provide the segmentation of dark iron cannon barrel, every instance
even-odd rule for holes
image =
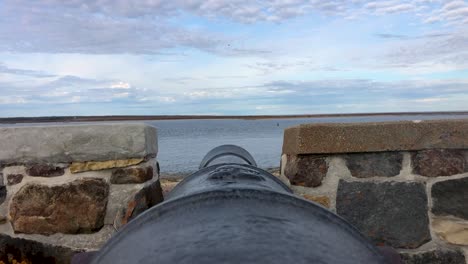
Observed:
[[[150,209],[129,223],[105,244],[95,256],[92,263],[285,263],[387,263],[379,250],[370,243],[353,227],[338,216],[318,205],[295,196],[288,187],[270,173],[256,167],[255,162],[250,154],[243,149],[232,145],[225,145],[214,149],[204,158],[199,171],[187,177],[172,190],[166,201]]]

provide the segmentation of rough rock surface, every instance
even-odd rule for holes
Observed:
[[[325,157],[320,155],[297,155],[299,156],[292,155],[288,155],[288,159],[285,166],[284,173],[289,180],[292,185],[295,185],[307,187],[316,187],[321,185],[323,179],[326,175],[328,171],[328,165]]]
[[[163,195],[162,189],[159,180],[158,180],[145,187],[138,192],[129,203],[122,218],[121,223],[122,225],[127,223],[134,218],[146,210],[155,205],[158,204],[164,200]]]
[[[2,204],[5,200],[7,195],[7,191],[6,186],[2,185],[0,185],[0,204]]]
[[[319,204],[327,208],[330,208],[330,201],[329,197],[325,196],[319,196],[304,194],[305,195],[301,195],[306,199]]]
[[[385,245],[397,248],[416,248],[430,240],[427,198],[424,185],[420,183],[386,182],[382,183],[360,182],[348,182],[340,179],[338,188],[336,204],[337,213],[346,219],[360,230],[365,235],[371,239],[378,245]]]
[[[153,169],[150,165],[146,167],[126,168],[117,169],[113,171],[111,177],[110,182],[114,184],[120,184],[143,183],[153,178]]]
[[[129,166],[136,165],[144,161],[144,158],[133,158],[131,159],[118,160],[98,161],[78,162],[74,162],[70,165],[70,169],[71,173],[76,173],[88,171],[94,171],[115,168],[120,168]]]
[[[14,232],[43,234],[64,233],[86,233],[93,232],[103,227],[109,190],[109,186],[104,180],[87,178],[74,181],[72,183],[56,186],[50,186],[35,184],[28,184],[22,187],[13,197],[10,206],[10,214]]]
[[[463,151],[457,150],[435,149],[428,150],[423,150],[412,154],[413,173],[428,177],[447,176],[463,173],[465,170],[465,163],[466,163]]]
[[[398,175],[401,172],[403,156],[401,152],[379,152],[377,153],[364,153],[348,154],[344,156],[348,168],[351,172],[352,176],[360,178],[377,177],[390,177]]]
[[[431,251],[422,253],[416,253],[412,254],[408,253],[404,253],[400,254],[404,264],[465,264],[465,257],[462,252],[456,251],[451,251],[435,250]]]
[[[9,185],[13,185],[17,184],[21,182],[24,176],[21,174],[8,174],[7,177],[7,184]]]
[[[282,153],[291,155],[310,154],[353,153],[368,152],[391,151],[408,151],[439,148],[440,149],[468,149],[468,122],[465,118],[458,120],[428,120],[415,122],[411,121],[379,122],[351,123],[325,123],[305,124],[288,128],[284,131],[283,149]]]
[[[0,263],[13,263],[13,259],[17,261],[17,263],[21,263],[21,261],[25,261],[25,263],[43,263],[66,264],[70,263],[72,257],[77,251],[64,247],[50,245],[31,240],[18,238],[14,238],[4,234],[0,234]]]
[[[464,222],[466,223],[451,220],[441,219],[434,219],[432,222],[433,229],[438,236],[442,239],[452,244],[468,246],[468,223]]]
[[[164,198],[166,195],[182,180],[180,179],[161,179],[160,182],[161,182],[161,186]]]
[[[49,125],[41,126],[15,127],[0,127],[0,147],[0,161],[7,163],[11,162],[22,163],[45,161],[56,163],[62,162],[66,163],[74,161],[92,161],[114,160],[132,158],[142,158],[149,155],[156,155],[158,146],[156,128],[142,123],[123,123],[98,124]]]
[[[433,203],[432,211],[435,215],[446,216],[452,215],[463,219],[468,220],[468,177],[465,178],[449,180],[438,182],[433,185],[431,191],[432,195]]]
[[[40,164],[31,164],[26,167],[26,171],[29,176],[49,177],[62,176],[64,173],[64,167],[51,164],[42,163]]]

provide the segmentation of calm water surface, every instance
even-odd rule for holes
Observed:
[[[221,144],[236,144],[248,150],[254,157],[260,167],[265,168],[279,167],[284,129],[291,126],[308,123],[366,122],[385,121],[408,120],[447,119],[468,119],[468,115],[415,115],[397,116],[388,115],[384,116],[331,117],[313,118],[270,119],[250,120],[229,119],[221,120],[174,120],[148,121],[144,122],[158,127],[159,152],[158,157],[163,174],[183,174],[196,171],[201,160],[208,151]],[[38,125],[57,125],[57,123],[44,123]],[[18,124],[17,126],[23,126],[32,124]],[[0,126],[12,126],[1,124]]]
[[[159,148],[158,159],[163,173],[175,173],[196,171],[201,160],[208,151],[221,144],[236,144],[248,150],[253,156],[260,167],[265,168],[279,167],[284,129],[291,126],[307,123],[314,123],[365,122],[407,120],[450,119],[468,119],[468,115],[457,115],[453,116],[445,115],[413,115],[411,116],[377,116],[309,118],[279,119],[245,120],[177,120],[149,121],[148,123],[158,128]]]

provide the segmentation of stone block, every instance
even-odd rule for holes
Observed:
[[[434,219],[432,222],[433,229],[438,236],[449,243],[457,245],[468,246],[468,223],[445,219]]]
[[[157,204],[158,204],[164,200],[162,190],[159,179],[139,191],[128,204],[128,205],[121,220],[121,226],[127,223],[142,213],[146,210]]]
[[[12,225],[15,232],[34,234],[38,234],[71,233],[69,234],[94,232],[103,227],[109,190],[109,186],[104,180],[100,179],[84,178],[67,184],[55,186],[49,186],[37,184],[28,184],[22,187],[13,197],[10,206],[10,213]]]
[[[430,251],[421,253],[404,253],[400,254],[402,259],[403,263],[408,264],[465,264],[465,257],[463,253],[459,251],[439,250]]]
[[[70,166],[70,172],[72,173],[76,173],[88,171],[95,171],[116,168],[120,168],[129,166],[136,165],[144,161],[144,158],[133,158],[131,159],[116,160],[100,161],[75,162],[73,162]]]
[[[14,260],[19,264],[24,263],[44,263],[65,264],[69,264],[72,257],[77,251],[64,247],[51,245],[31,240],[11,237],[4,234],[0,234],[0,263],[15,263]]]
[[[164,198],[166,196],[181,180],[174,179],[176,180],[168,179],[161,179],[161,186]]]
[[[413,173],[428,177],[447,176],[463,173],[465,170],[465,160],[464,153],[460,150],[436,149],[432,149],[430,150],[422,150],[412,154],[412,159]]]
[[[150,165],[145,167],[125,168],[117,169],[113,171],[112,172],[110,182],[113,184],[130,184],[143,183],[153,178],[153,169]]]
[[[0,127],[0,160],[4,163],[11,161],[18,163],[25,163],[41,161],[45,161],[54,163],[78,161],[98,161],[113,160],[133,158],[141,158],[151,155],[157,154],[157,143],[156,128],[142,123],[101,123],[97,124],[51,125],[42,126],[14,127]]]
[[[41,164],[30,164],[26,166],[26,173],[30,176],[49,177],[62,176],[64,173],[64,166],[55,165],[51,164],[43,163],[39,163]]]
[[[330,208],[330,201],[329,197],[325,196],[320,196],[304,194],[302,196],[306,199],[313,202],[317,203],[327,208]]]
[[[4,200],[5,201],[7,194],[7,190],[5,185],[0,185],[0,204],[3,204]]]
[[[292,185],[295,185],[307,187],[316,187],[321,185],[323,180],[326,175],[328,171],[328,164],[325,157],[320,155],[288,155],[287,161],[285,165],[284,174],[289,180]]]
[[[433,184],[431,192],[433,201],[432,211],[435,215],[442,216],[453,216],[468,220],[468,177],[464,177],[466,178],[455,179],[438,182]]]
[[[363,152],[398,151],[408,151],[439,148],[442,149],[468,149],[468,120],[464,119],[458,120],[430,120],[414,122],[410,121],[384,122],[346,123],[327,123],[305,124],[285,129],[283,144],[283,154],[295,155],[306,154],[358,153]]]
[[[401,171],[402,167],[403,154],[399,152],[383,152],[379,153],[362,153],[348,154],[344,156],[347,166],[353,176],[358,178],[381,177],[390,177],[398,175]]]
[[[24,176],[21,174],[8,174],[7,177],[7,185],[14,185],[20,183],[23,179]]]
[[[341,179],[338,186],[336,205],[337,213],[355,226],[366,236],[379,245],[385,245],[397,248],[416,248],[431,240],[429,229],[427,198],[424,184],[420,183],[388,182],[379,183],[365,182],[348,182]]]

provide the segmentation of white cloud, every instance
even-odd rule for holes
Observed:
[[[111,84],[110,87],[110,88],[115,89],[130,89],[131,87],[130,83],[121,81],[119,81],[119,82]]]
[[[19,96],[18,96],[0,96],[0,104],[10,105],[17,104],[25,104],[29,102],[24,98]]]
[[[73,96],[70,101],[72,103],[78,103],[82,101],[82,97],[80,96]]]
[[[422,17],[426,22],[442,21],[451,23],[468,19],[468,10],[463,1],[453,1],[443,6],[439,4],[432,4],[428,1],[393,0],[389,1],[341,0],[324,1],[320,0],[285,0],[263,1],[237,0],[191,0],[151,1],[107,0],[95,1],[91,0],[71,1],[51,0],[45,1],[5,0],[0,11],[0,50],[24,52],[71,53],[106,54],[124,53],[137,54],[153,54],[164,53],[165,50],[186,47],[227,56],[264,56],[269,54],[270,50],[237,46],[226,48],[228,43],[232,43],[237,37],[227,33],[213,32],[204,26],[189,26],[178,24],[174,21],[186,14],[202,17],[214,21],[225,19],[242,23],[252,23],[265,21],[280,22],[302,16],[332,16],[342,18],[351,17],[355,18],[389,14],[410,12],[417,13],[424,9]]]
[[[450,1],[436,9],[424,20],[426,23],[443,22],[451,24],[460,25],[464,23],[468,17],[468,3],[465,1],[461,1],[457,0],[455,1]]]
[[[409,100],[412,102],[421,103],[432,103],[437,102],[446,101],[449,99],[445,98],[422,98],[420,99]]]
[[[130,93],[128,92],[125,92],[121,93],[114,93],[112,96],[112,98],[126,98],[130,96]]]

